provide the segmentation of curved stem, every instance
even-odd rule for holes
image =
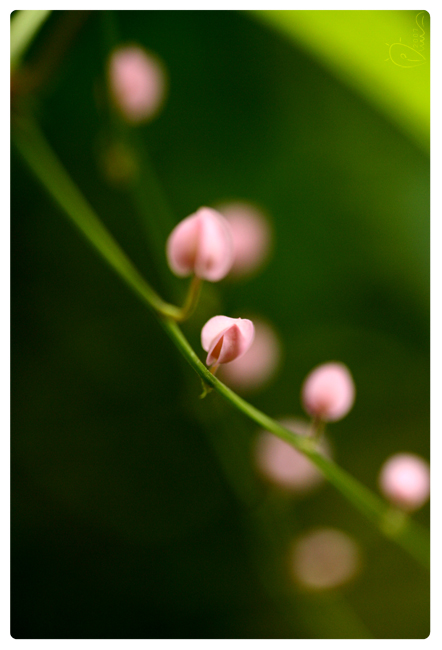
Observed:
[[[154,311],[165,317],[176,318],[180,316],[181,309],[164,301],[148,284],[96,215],[93,209],[70,178],[36,124],[24,119],[16,119],[13,125],[13,136],[14,142],[24,159],[42,184],[89,241],[135,292],[149,304]]]
[[[163,301],[136,269],[83,197],[36,126],[15,123],[14,140],[24,159],[45,187],[90,242],[124,280],[150,307],[166,332],[187,361],[205,383],[223,396],[228,402],[261,427],[269,431],[307,456],[337,490],[364,515],[376,525],[383,535],[393,540],[424,566],[429,567],[429,533],[402,512],[392,508],[348,473],[318,451],[316,441],[311,438],[306,438],[292,432],[247,402],[217,379],[200,360],[181,331],[176,321],[180,309]]]
[[[193,368],[206,383],[222,395],[228,401],[245,415],[267,430],[294,447],[309,458],[331,484],[361,512],[376,525],[383,535],[395,541],[424,566],[429,568],[429,536],[427,531],[399,510],[393,508],[332,461],[321,454],[318,450],[316,441],[294,433],[251,405],[216,378],[201,362],[187,341],[176,323],[169,320],[162,323],[164,328]]]

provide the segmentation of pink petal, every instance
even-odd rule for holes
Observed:
[[[200,236],[201,226],[201,222],[197,215],[191,215],[183,220],[174,228],[167,241],[166,250],[169,266],[175,274],[181,277],[187,276],[194,272]]]
[[[398,506],[410,511],[418,509],[428,500],[430,492],[430,469],[428,463],[418,455],[401,453],[393,456],[385,462],[381,470],[379,478],[379,484],[382,492],[391,502]]]
[[[206,363],[210,365],[216,361],[220,364],[232,361],[240,355],[244,346],[244,341],[239,328],[235,323],[221,334],[210,348]]]
[[[201,230],[199,244],[195,264],[195,274],[199,277],[213,282],[218,281],[225,277],[231,268],[233,261],[233,243],[230,229],[226,220],[219,213],[212,209],[203,207],[198,210],[197,214],[201,224]]]
[[[280,358],[280,344],[278,339],[272,328],[265,322],[254,320],[255,332],[254,340],[252,345],[246,353],[242,357],[223,367],[221,376],[222,380],[238,389],[247,390],[252,390],[260,388],[265,383],[275,374]]]
[[[342,531],[331,528],[316,528],[298,537],[293,548],[293,568],[295,579],[305,587],[315,590],[331,589],[339,586],[354,578],[359,572],[361,568],[361,555],[359,547],[352,537]]]
[[[209,352],[206,361],[207,365],[211,365],[215,362],[219,364],[224,363],[228,363],[246,353],[249,348],[252,344],[254,335],[254,327],[252,322],[247,319],[233,319],[222,316],[216,316],[209,320],[203,328],[201,335],[202,348]]]
[[[165,90],[165,78],[163,70],[159,62],[140,47],[130,46],[115,50],[110,58],[109,67],[109,83],[115,101],[123,115],[130,122],[137,123],[152,117],[160,106],[164,98]]]
[[[220,205],[219,210],[226,218],[229,223],[232,233],[234,249],[234,261],[230,274],[239,276],[246,275],[254,271],[262,265],[268,255],[272,240],[272,234],[268,221],[260,211],[254,206],[245,202]]]
[[[344,417],[352,407],[355,397],[355,389],[352,377],[347,367],[343,364],[335,362],[331,362],[317,367],[307,376],[302,389],[302,399],[305,410],[311,415],[319,418],[325,421],[335,421]]]
[[[323,482],[322,473],[300,452],[287,443],[268,432],[263,431],[257,440],[255,451],[255,458],[258,468],[265,478],[274,484],[292,492],[303,494],[309,492]],[[282,425],[300,435],[308,436],[310,432],[310,425],[303,420],[289,419],[280,421]],[[331,449],[327,440],[323,439],[320,444],[320,451],[324,456],[331,457]]]
[[[214,340],[223,332],[234,323],[236,319],[225,316],[214,316],[206,323],[202,329],[201,336],[201,343],[204,350],[208,352]]]
[[[169,265],[173,272],[180,276],[184,276],[194,273],[198,277],[214,282],[222,279],[229,272],[233,259],[233,245],[228,224],[220,214],[210,208],[201,208],[195,214],[191,215],[178,224],[172,232],[167,241],[166,249]]]

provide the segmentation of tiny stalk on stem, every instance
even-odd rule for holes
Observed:
[[[202,282],[201,278],[194,275],[190,283],[187,296],[183,306],[175,316],[172,316],[173,319],[178,322],[182,322],[188,319],[193,313],[198,303],[201,291]]]
[[[320,441],[325,431],[325,422],[321,418],[315,417],[312,419],[310,433],[311,439],[315,440],[316,442]]]
[[[200,284],[194,279],[191,284],[190,295],[182,309],[164,302],[141,275],[102,223],[69,176],[35,123],[15,120],[13,126],[13,140],[24,160],[49,193],[89,241],[137,295],[143,299],[180,352],[206,385],[205,392],[214,389],[232,405],[262,428],[269,431],[301,452],[319,469],[327,480],[389,539],[393,540],[425,567],[429,567],[429,537],[428,532],[398,509],[393,508],[320,452],[316,441],[294,433],[251,405],[217,379],[211,371],[201,361],[184,336],[176,321],[189,314],[194,306]]]
[[[184,303],[181,308],[175,306],[165,302],[161,307],[157,308],[158,313],[167,318],[169,318],[176,322],[183,322],[189,318],[193,313],[198,303],[201,291],[202,281],[199,277],[193,276],[189,286],[188,292]]]

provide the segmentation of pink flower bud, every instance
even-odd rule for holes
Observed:
[[[253,341],[254,335],[254,325],[250,320],[238,318],[236,319],[223,316],[215,316],[208,321],[202,329],[201,336],[201,341],[203,349],[208,352],[206,363],[209,366],[215,364],[217,365],[230,362],[246,353]]]
[[[230,229],[227,222],[221,214],[210,208],[202,207],[195,213],[186,218],[177,225],[169,236],[166,248],[169,266],[176,275],[183,277],[194,273],[197,277],[214,282],[218,281],[225,277],[230,270],[233,260],[233,244]]]
[[[258,437],[255,448],[255,460],[258,469],[266,479],[275,485],[291,492],[303,494],[311,491],[322,483],[323,477],[319,470],[300,452],[284,441],[264,430]],[[282,425],[296,433],[303,436],[308,436],[310,432],[309,424],[303,420],[290,419],[281,421]],[[323,439],[319,444],[319,450],[324,456],[331,457],[331,451],[327,440]]]
[[[428,463],[418,455],[402,453],[390,457],[384,464],[381,469],[379,477],[379,483],[382,493],[394,504],[406,510],[410,511],[417,510],[428,500],[430,492],[430,468]]]
[[[347,367],[343,363],[331,362],[319,366],[310,373],[304,382],[302,390],[302,399],[304,408],[310,415],[323,421],[336,421],[344,417],[349,411],[353,405],[355,397],[355,386],[351,375]]]
[[[230,275],[242,276],[253,272],[264,262],[270,250],[272,235],[268,221],[258,209],[247,203],[238,202],[220,206],[219,210],[228,220],[232,232],[234,249],[234,260]]]
[[[165,93],[165,76],[160,63],[151,55],[138,46],[131,46],[116,49],[111,56],[108,70],[109,84],[114,101],[127,121],[134,123],[138,123],[148,119],[156,113],[163,101]]]
[[[342,531],[325,527],[312,530],[298,538],[293,548],[292,565],[295,579],[304,587],[314,590],[329,589],[340,586],[352,579],[358,574],[361,568],[361,555],[359,547],[351,537]]]
[[[278,365],[280,358],[280,346],[278,338],[271,327],[267,324],[261,321],[254,320],[255,330],[255,335],[253,343],[249,349],[241,358],[237,359],[222,369],[221,379],[237,389],[248,390],[258,389],[272,377]]]

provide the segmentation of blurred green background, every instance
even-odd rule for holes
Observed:
[[[233,199],[250,200],[262,206],[271,217],[276,244],[268,266],[251,280],[204,286],[201,308],[183,330],[202,359],[198,333],[205,320],[217,312],[235,316],[251,313],[270,319],[281,339],[284,359],[277,378],[265,389],[247,398],[272,417],[303,416],[298,394],[305,375],[317,364],[337,358],[350,366],[357,386],[357,402],[348,417],[328,428],[338,463],[375,491],[380,464],[394,452],[409,451],[429,458],[429,17],[426,13],[426,64],[408,70],[388,61],[388,44],[399,41],[411,45],[417,12],[329,12],[133,11],[129,12],[53,12],[37,36],[14,85],[13,110],[32,111],[71,176],[135,264],[167,298],[181,294],[187,282],[172,279],[155,261],[172,226],[199,207]],[[412,559],[384,539],[328,484],[304,499],[284,495],[262,483],[254,468],[251,452],[256,426],[213,393],[200,401],[201,384],[147,310],[76,231],[12,150],[12,357],[11,520],[12,636],[21,638],[353,638],[368,630],[374,638],[423,638],[429,635],[429,577]],[[156,120],[133,131],[134,142],[148,153],[152,170],[141,184],[142,200],[107,182],[101,168],[103,145],[110,137],[105,80],[106,57],[117,40],[139,43],[162,57],[170,79],[166,105]],[[336,593],[303,594],[287,571],[287,551],[297,534],[319,525],[334,526],[352,535],[362,548],[365,568],[354,582]],[[414,517],[429,527],[428,504]],[[404,117],[410,101],[413,119]],[[154,189],[156,175],[163,190]]]

